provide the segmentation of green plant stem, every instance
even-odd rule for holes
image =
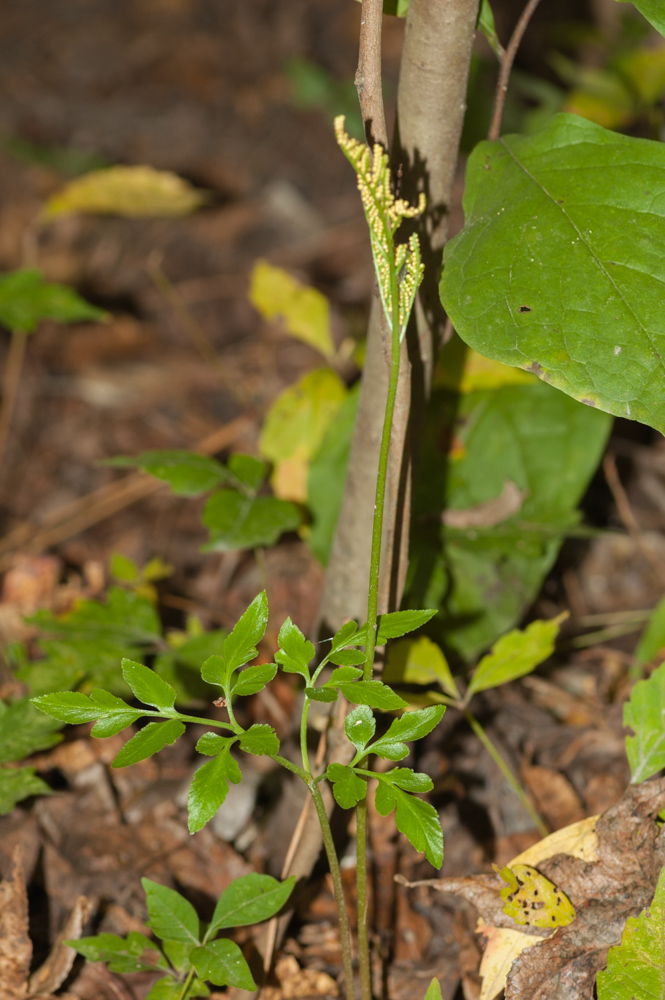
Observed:
[[[309,761],[309,755],[307,741],[307,726],[309,710],[311,702],[309,698],[305,695],[303,708],[301,716],[300,737],[300,745],[303,769],[308,776],[311,777],[311,769]]]
[[[468,709],[464,709],[464,715],[473,731],[479,739],[501,771],[515,793],[522,803],[533,820],[542,837],[547,837],[550,832],[526,795],[520,784],[487,734],[483,727]]]
[[[195,975],[195,969],[192,967],[189,971],[178,1000],[186,1000],[186,998]]]
[[[398,307],[396,302],[393,307],[392,351],[390,376],[383,427],[377,477],[370,566],[367,625],[366,657],[363,672],[363,680],[372,680],[376,640],[381,549],[387,473],[391,432],[398,382],[400,358],[399,330],[398,325]],[[397,287],[396,275],[393,284]]]
[[[359,974],[362,1000],[371,1000],[371,963],[369,943],[368,922],[367,859],[367,796],[356,805],[356,827],[357,861],[356,875],[357,887],[358,956],[359,964]]]
[[[333,884],[333,888],[340,929],[340,944],[341,948],[345,981],[345,991],[347,1000],[356,1000],[349,920],[343,890],[341,871],[325,806],[318,784],[308,781],[308,786],[318,817]]]

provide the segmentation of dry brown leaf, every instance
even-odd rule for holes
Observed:
[[[62,931],[53,946],[50,953],[45,961],[35,973],[30,977],[29,986],[30,996],[54,991],[59,988],[67,977],[73,965],[77,952],[72,948],[62,943],[67,940],[80,938],[89,909],[87,899],[81,895],[77,901]]]
[[[157,170],[149,166],[117,166],[90,172],[72,181],[62,190],[50,198],[41,215],[46,219],[78,212],[102,214],[114,214],[129,217],[186,215],[197,209],[208,200],[208,196],[174,173]]]
[[[9,876],[0,883],[0,982],[3,988],[3,1000],[23,1000],[27,995],[27,983],[32,955],[32,947],[28,927],[28,906],[27,891],[23,871],[22,849],[19,845],[14,851],[12,858],[12,866]]]
[[[578,822],[584,818],[584,810],[581,802],[573,787],[563,774],[551,768],[535,765],[522,768],[522,777],[535,800],[538,811],[543,815],[550,828],[557,830]]]
[[[450,509],[445,511],[441,517],[446,526],[458,529],[493,527],[519,512],[529,491],[522,491],[511,480],[505,480],[502,491],[498,496],[469,508],[461,510]]]
[[[280,987],[264,987],[262,991],[262,1000],[294,1000],[301,997],[335,997],[339,996],[339,990],[334,979],[326,973],[313,969],[301,969],[296,959],[292,956],[287,955],[278,961],[275,968],[275,974]]]

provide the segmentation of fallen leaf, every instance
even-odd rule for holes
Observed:
[[[47,958],[30,978],[29,985],[29,991],[31,995],[52,993],[60,987],[69,974],[77,954],[75,949],[64,944],[64,940],[78,939],[81,935],[88,913],[89,908],[87,899],[81,895],[77,901],[63,929],[56,940]]]
[[[3,1000],[23,1000],[27,995],[27,983],[32,955],[32,946],[28,929],[28,903],[26,886],[23,871],[22,849],[19,844],[14,851],[12,858],[12,866],[9,876],[0,883],[0,982],[3,988]]]
[[[493,527],[519,512],[529,491],[525,490],[520,490],[518,486],[510,480],[506,480],[500,494],[496,497],[465,509],[447,509],[441,515],[443,523],[448,527],[463,530],[473,528],[486,528]]]
[[[174,173],[157,170],[149,166],[139,165],[135,166],[117,166],[87,173],[71,182],[62,190],[50,198],[42,211],[42,219],[75,213],[112,214],[129,217],[159,217],[187,215],[208,201],[208,196]]]

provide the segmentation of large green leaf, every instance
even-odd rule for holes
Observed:
[[[217,902],[207,936],[225,928],[251,925],[268,919],[280,910],[291,894],[295,883],[295,877],[291,877],[282,882],[268,875],[252,873],[234,880],[222,894]]]
[[[619,2],[631,2],[655,28],[659,31],[661,35],[665,36],[665,8],[661,0],[619,0]]]
[[[82,299],[71,289],[63,285],[45,283],[41,272],[36,269],[22,269],[0,276],[0,323],[13,332],[32,333],[41,321],[48,318],[64,323],[88,320],[95,321],[108,319],[107,313]]]
[[[574,115],[558,114],[533,136],[509,136],[477,146],[469,160],[464,206],[467,225],[446,247],[441,289],[443,303],[462,339],[485,356],[531,371],[581,401],[619,416],[633,418],[665,432],[665,398],[662,388],[665,365],[665,314],[662,308],[665,259],[665,145],[621,135]]]
[[[623,724],[632,728],[635,734],[626,738],[626,750],[632,774],[631,783],[638,783],[647,779],[665,767],[665,664],[662,664],[648,679],[637,683],[632,689],[630,699],[624,706]]]
[[[176,891],[144,877],[141,882],[145,892],[149,918],[149,925],[157,936],[163,940],[175,941],[188,945],[196,945],[200,943],[199,930],[199,919],[193,905]]]
[[[598,1000],[663,1000],[665,996],[665,868],[662,869],[652,904],[637,917],[629,917],[622,936],[621,946],[610,948],[606,970],[599,972],[597,978]]]
[[[611,424],[610,416],[578,403],[535,378],[528,382],[457,394],[445,389],[434,390],[421,447],[420,470],[414,481],[411,554],[406,603],[413,607],[439,607],[442,613],[428,624],[428,631],[448,651],[469,662],[517,623],[535,597],[558,552],[565,534],[574,528],[578,519],[576,508],[600,460]],[[508,482],[519,502],[502,513],[495,508],[492,516],[487,504],[505,495]],[[450,345],[442,354],[442,365],[452,364]],[[453,514],[456,526],[444,523]],[[452,452],[445,429],[453,440]]]

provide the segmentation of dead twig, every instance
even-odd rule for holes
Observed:
[[[359,51],[359,60],[354,82],[357,90],[364,126],[366,140],[371,149],[378,142],[387,150],[388,141],[382,90],[381,40],[383,9],[383,0],[362,0]]]
[[[0,465],[3,459],[17,396],[25,353],[28,335],[21,331],[14,330],[12,333],[2,381],[2,400],[0,404]]]
[[[501,65],[495,93],[495,99],[492,118],[488,135],[488,140],[493,141],[499,138],[503,113],[512,65],[523,36],[531,18],[540,0],[529,0],[518,21],[501,61]]]
[[[603,469],[606,480],[614,498],[620,518],[633,540],[636,547],[649,563],[659,584],[665,587],[665,568],[657,554],[651,549],[634,514],[625,490],[620,480],[614,455],[608,451],[603,460]]]

